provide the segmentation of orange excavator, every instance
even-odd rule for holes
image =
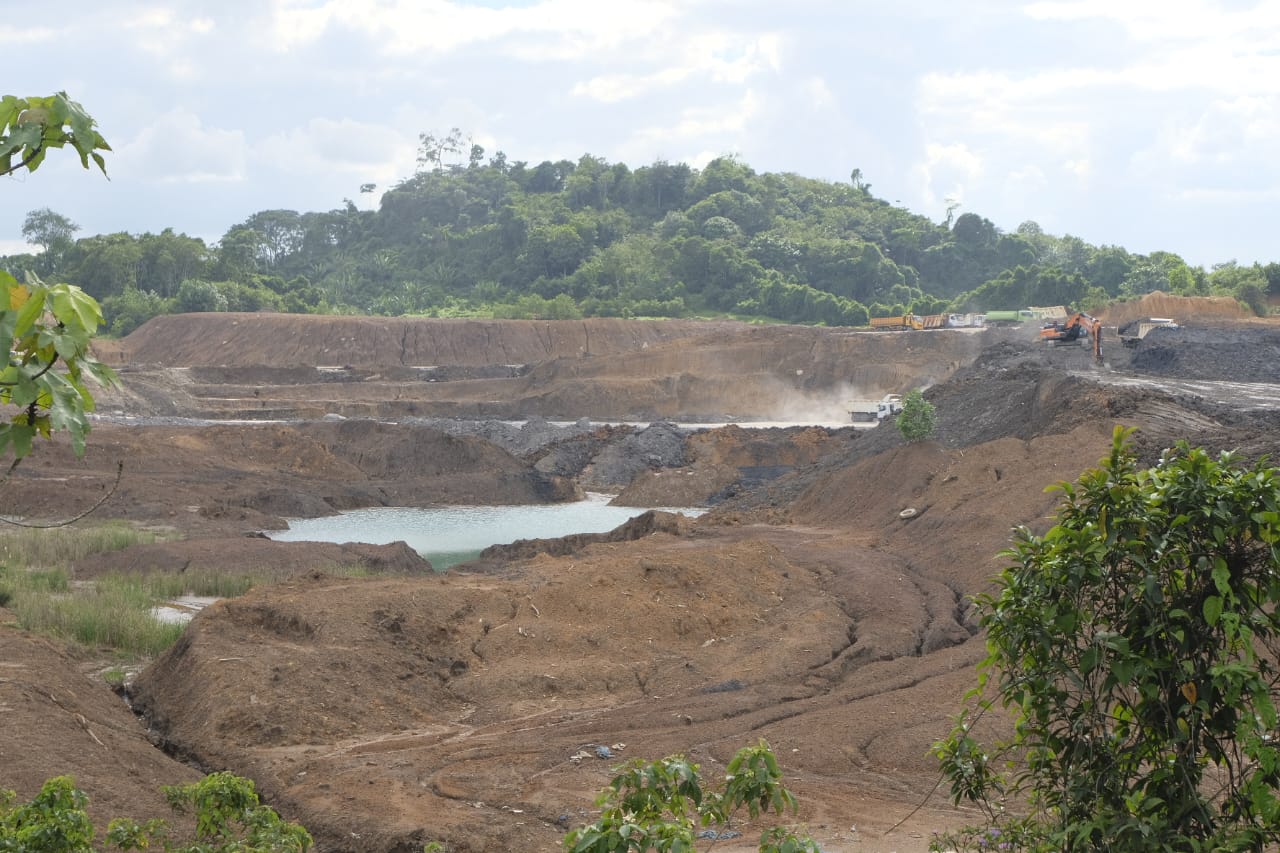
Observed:
[[[1102,325],[1101,321],[1083,312],[1077,312],[1061,323],[1055,322],[1045,323],[1040,332],[1040,340],[1060,344],[1076,342],[1085,334],[1092,339],[1095,362],[1102,362]]]

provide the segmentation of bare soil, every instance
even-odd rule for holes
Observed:
[[[91,503],[112,487],[117,461],[125,464],[119,488],[95,515],[176,528],[186,539],[83,561],[77,576],[123,568],[177,572],[188,566],[271,567],[280,581],[203,610],[176,646],[144,670],[128,689],[136,716],[97,676],[100,665],[0,623],[0,784],[29,797],[50,774],[73,773],[100,813],[148,816],[163,810],[156,785],[192,780],[197,770],[227,769],[253,778],[270,803],[310,828],[323,851],[411,851],[434,839],[457,851],[553,851],[568,828],[593,818],[593,800],[618,760],[686,752],[714,776],[738,747],[764,737],[774,747],[802,804],[799,819],[827,850],[925,851],[931,833],[976,818],[946,801],[928,747],[946,733],[983,651],[967,598],[988,587],[1013,526],[1048,527],[1057,499],[1045,487],[1073,478],[1106,454],[1115,425],[1131,426],[1147,459],[1177,439],[1259,455],[1277,450],[1275,407],[1234,404],[1230,381],[1275,385],[1275,325],[1222,320],[1213,328],[1176,315],[1189,334],[1106,350],[1106,365],[1094,366],[1087,348],[1043,347],[1030,331],[887,333],[686,323],[462,323],[204,314],[158,320],[103,351],[120,365],[128,390],[109,393],[83,461],[58,445],[42,447],[2,493],[5,514],[50,519]],[[521,543],[444,574],[429,573],[401,548],[364,552],[388,574],[353,580],[322,571],[355,552],[313,543],[273,543],[245,534],[356,506],[569,500],[604,469],[645,460],[617,489],[636,505],[673,497],[715,505],[698,521],[653,514],[610,536]],[[414,419],[425,415],[627,420],[629,414],[813,421],[845,400],[921,385],[940,412],[936,440],[907,446],[892,428],[730,426],[691,432],[673,449],[665,427],[641,442],[640,428],[598,424],[529,444],[483,440],[494,425],[446,431]],[[289,422],[203,424],[215,411],[226,418],[286,412]],[[717,842],[717,850],[747,850],[761,827],[746,825],[741,842]],[[378,414],[380,419],[317,420],[322,414]],[[1196,394],[1176,387],[1190,379],[1205,384]]]

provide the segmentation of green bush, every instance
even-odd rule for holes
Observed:
[[[906,440],[913,443],[926,440],[932,436],[936,429],[936,411],[934,405],[924,399],[921,390],[915,389],[903,396],[902,409],[895,421],[895,425]]]
[[[1209,851],[1274,849],[1280,840],[1280,743],[1277,739],[1280,674],[1275,651],[1280,640],[1280,469],[1240,465],[1229,452],[1214,458],[1181,442],[1150,469],[1138,470],[1125,430],[1117,430],[1110,456],[1073,486],[1065,484],[1057,524],[1041,536],[1018,530],[996,592],[977,599],[990,653],[980,667],[977,715],[998,704],[1012,712],[1016,723],[1011,739],[988,748],[971,732],[974,715],[962,712],[952,733],[934,746],[956,802],[972,801],[987,813],[987,824],[939,841],[938,849],[982,849],[993,833],[1025,850]],[[1003,809],[1006,802],[1029,803],[1029,814],[1014,819]]]
[[[273,809],[260,803],[252,781],[225,772],[210,774],[197,782],[182,786],[166,786],[162,790],[171,808],[178,814],[193,812],[196,824],[196,843],[173,843],[168,837],[169,828],[164,821],[155,820],[142,824],[126,818],[116,818],[109,823],[105,840],[118,850],[156,849],[184,853],[304,853],[314,841],[302,826],[284,821]],[[0,791],[0,851],[16,853],[93,853],[95,830],[86,812],[87,796],[75,787],[72,777],[62,776],[49,779],[30,803],[16,805],[13,791]]]
[[[742,748],[729,763],[721,791],[704,790],[697,767],[680,754],[651,762],[635,759],[615,769],[619,771],[597,801],[603,812],[597,822],[567,833],[563,847],[573,853],[621,853],[651,851],[694,851],[697,838],[709,839],[708,849],[720,839],[733,837],[730,818],[744,806],[753,820],[772,810],[778,814],[797,811],[796,799],[782,784],[777,760],[764,739],[755,746]],[[818,844],[808,837],[798,837],[782,827],[773,827],[762,834],[759,846],[760,853],[818,853]],[[698,827],[717,827],[700,833]]]
[[[154,291],[143,290],[129,285],[122,293],[104,297],[102,301],[102,309],[112,334],[121,337],[126,336],[153,317],[170,313],[174,310],[174,300],[164,298]]]
[[[91,853],[94,831],[92,824],[85,811],[87,797],[75,787],[70,777],[56,777],[47,781],[30,803],[14,805],[16,797],[13,791],[0,791],[0,851],[19,853]]]
[[[175,300],[175,309],[180,312],[196,313],[201,312],[222,312],[228,310],[229,301],[214,282],[196,279],[187,279],[180,283]]]

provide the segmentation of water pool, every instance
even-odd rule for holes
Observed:
[[[589,494],[586,500],[566,504],[511,506],[459,506],[428,508],[396,507],[377,507],[348,511],[335,516],[290,520],[288,530],[266,532],[271,539],[281,541],[357,542],[383,544],[402,540],[429,560],[436,569],[442,569],[475,557],[487,546],[523,539],[550,538],[579,533],[607,532],[651,508],[609,506],[610,494]],[[654,507],[693,516],[701,515],[702,508]]]

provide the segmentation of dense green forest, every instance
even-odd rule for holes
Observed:
[[[352,201],[324,213],[266,209],[229,228],[215,245],[167,229],[159,234],[114,233],[76,239],[77,225],[48,208],[28,213],[22,232],[41,252],[0,258],[0,266],[20,277],[25,271],[78,285],[102,302],[111,333],[124,335],[156,314],[195,311],[254,311],[516,318],[724,316],[834,325],[865,325],[869,316],[987,310],[1062,304],[1085,310],[1109,300],[1160,290],[1187,295],[1229,294],[1265,314],[1269,296],[1280,296],[1280,263],[1192,267],[1174,253],[1133,254],[1118,245],[1093,246],[1073,236],[1051,236],[1030,220],[1008,234],[977,213],[965,212],[937,223],[876,197],[857,169],[841,184],[784,173],[758,173],[736,158],[717,158],[700,170],[662,161],[634,169],[593,156],[532,165],[466,145],[456,130],[443,137],[423,133],[418,171],[383,193],[377,211],[360,210]]]

